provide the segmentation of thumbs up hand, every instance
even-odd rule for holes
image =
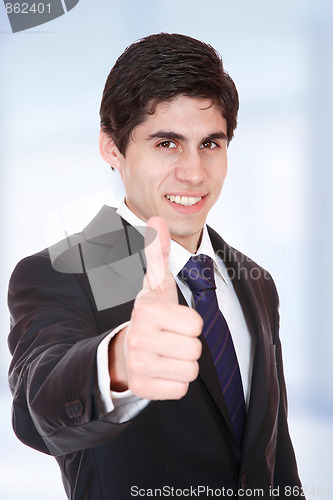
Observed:
[[[129,326],[117,334],[110,344],[109,360],[111,380],[111,388],[115,390],[124,390],[128,388],[139,397],[155,400],[180,399],[187,393],[189,383],[197,378],[199,370],[198,360],[201,354],[201,343],[198,337],[202,330],[203,322],[201,316],[193,309],[178,304],[177,287],[169,268],[170,234],[166,223],[162,218],[154,217],[148,220],[147,227],[154,228],[157,233],[157,237],[145,247],[147,269],[142,289],[136,298]]]

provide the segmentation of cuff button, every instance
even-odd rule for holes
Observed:
[[[82,403],[80,400],[76,400],[65,404],[65,411],[67,416],[71,419],[73,419],[82,416],[84,408]]]

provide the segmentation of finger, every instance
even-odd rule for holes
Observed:
[[[181,382],[170,381],[156,378],[148,381],[144,378],[142,380],[140,379],[133,380],[129,385],[131,392],[141,398],[145,398],[151,400],[178,400],[185,396],[187,392],[189,387],[189,383]]]
[[[196,361],[181,360],[177,360],[172,358],[167,358],[159,357],[156,362],[158,369],[155,376],[152,374],[151,378],[157,378],[161,380],[167,380],[175,382],[189,383],[193,381],[198,377],[199,373],[199,363]]]
[[[190,382],[196,379],[199,373],[199,364],[197,360],[181,360],[173,358],[169,358],[153,354],[145,354],[137,355],[133,351],[129,357],[128,369],[129,367],[129,378],[145,378],[147,381],[156,378],[166,380],[182,382]]]
[[[145,283],[149,290],[153,290],[159,287],[169,272],[170,233],[166,222],[161,217],[153,217],[148,220],[145,241],[145,252],[147,269]]]
[[[141,325],[144,330],[143,334],[149,329],[156,331],[171,331],[180,335],[192,337],[197,337],[202,333],[203,322],[202,318],[198,312],[186,306],[162,302],[149,299],[145,296],[137,299],[132,314],[132,319],[137,325]]]
[[[128,339],[129,346],[138,353],[139,351],[150,352],[155,355],[186,361],[196,361],[200,358],[202,350],[202,345],[200,340],[195,337],[189,337],[166,331],[161,335],[156,335],[156,331],[149,330],[146,334],[139,339],[134,336]]]

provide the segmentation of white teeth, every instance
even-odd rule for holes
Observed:
[[[202,198],[203,197],[195,197],[181,196],[177,195],[177,196],[170,195],[166,195],[167,199],[168,199],[172,202],[185,206],[190,206],[194,205],[199,202]]]

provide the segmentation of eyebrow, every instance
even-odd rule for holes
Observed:
[[[176,132],[160,130],[150,135],[146,138],[149,142],[155,139],[178,140],[179,141],[188,142],[188,139],[183,135]],[[202,143],[211,141],[216,140],[226,140],[227,138],[226,134],[222,131],[218,131],[208,135],[201,140]]]
[[[148,136],[147,139],[149,141],[156,139],[160,139],[177,140],[187,142],[187,139],[181,134],[175,132],[169,131],[160,130]]]

